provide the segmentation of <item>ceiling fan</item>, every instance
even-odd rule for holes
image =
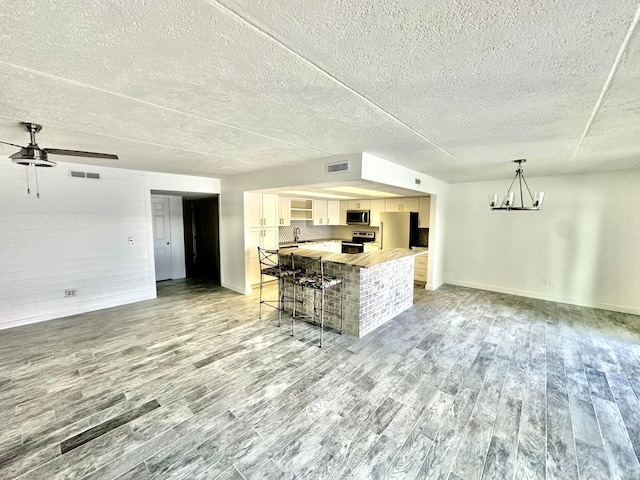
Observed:
[[[0,143],[14,146],[20,148],[20,151],[10,156],[13,162],[22,165],[40,167],[52,167],[57,166],[55,162],[48,159],[48,154],[85,157],[118,160],[118,155],[91,152],[50,148],[41,148],[36,144],[35,134],[41,130],[42,126],[38,124],[25,122],[20,122],[30,134],[30,143],[26,146],[22,146],[8,142],[0,141]]]
[[[30,134],[30,142],[27,146],[23,146],[7,142],[0,141],[0,143],[13,146],[20,148],[20,150],[9,157],[13,163],[21,165],[39,167],[56,167],[56,162],[48,159],[48,154],[94,158],[117,160],[117,155],[101,153],[72,150],[49,148],[40,148],[36,142],[35,134],[41,130],[42,126],[38,124],[27,122],[20,122]],[[27,172],[27,193],[30,193],[28,182],[29,178]],[[37,186],[37,169],[35,176]],[[39,191],[36,196],[39,198]]]

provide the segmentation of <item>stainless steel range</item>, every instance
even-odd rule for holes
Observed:
[[[347,253],[351,254],[362,253],[364,252],[364,243],[373,242],[375,241],[375,232],[359,232],[355,231],[352,233],[352,237],[351,241],[347,240],[342,240],[342,253]]]

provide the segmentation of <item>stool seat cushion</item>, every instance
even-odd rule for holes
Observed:
[[[261,270],[262,274],[275,277],[288,277],[293,275],[299,271],[290,267],[284,266],[279,267],[275,266],[273,267],[268,267]]]
[[[336,277],[324,276],[324,279],[321,275],[312,273],[300,273],[294,277],[294,283],[299,286],[318,289],[325,289],[338,284],[342,283],[342,278]]]

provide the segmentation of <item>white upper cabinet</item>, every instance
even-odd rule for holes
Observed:
[[[341,201],[333,201],[329,200],[331,201],[327,201],[327,225],[341,225]]]
[[[349,201],[348,202],[348,210],[370,210],[370,200],[351,200]]]
[[[279,205],[278,226],[290,226],[291,216],[291,198],[287,197],[279,197]]]
[[[419,215],[419,228],[428,228],[430,223],[431,198],[428,196],[426,197],[420,197],[419,210],[418,209]]]
[[[390,198],[386,199],[385,204],[385,212],[419,212],[419,197],[407,197],[405,198]]]
[[[270,227],[274,227],[278,226],[278,211],[279,207],[278,200],[278,196],[251,192],[246,194],[246,207],[245,214],[248,218],[248,223],[251,228]]]
[[[380,213],[385,211],[385,199],[375,199],[370,201],[370,226],[379,227],[380,225]]]
[[[314,225],[327,225],[327,218],[328,206],[326,200],[313,200],[313,221]]]
[[[340,225],[347,225],[346,220],[346,213],[349,208],[349,202],[347,201],[340,201]]]
[[[264,222],[263,225],[265,227],[277,227],[279,222],[278,223],[279,203],[279,197],[276,195],[266,194],[262,194],[262,214]]]

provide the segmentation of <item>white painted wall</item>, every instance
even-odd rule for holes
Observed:
[[[450,185],[434,178],[364,152],[362,163],[362,179],[368,180],[420,192],[431,195],[430,212],[428,271],[426,288],[433,290],[444,284],[444,255],[446,244],[447,208]],[[415,179],[420,179],[420,184],[416,184]]]
[[[292,167],[267,169],[248,174],[229,177],[225,178],[222,184],[222,192],[220,198],[220,234],[221,256],[221,282],[222,286],[244,294],[251,293],[248,271],[250,253],[245,243],[245,232],[249,231],[244,216],[244,192],[272,188],[319,183],[326,181],[339,181],[356,180],[360,178],[362,156],[356,154],[319,159],[303,165]],[[349,159],[351,163],[351,171],[329,175],[325,175],[325,164]]]
[[[450,201],[446,211],[448,219],[445,264],[445,282],[454,284],[574,304],[640,314],[640,170],[632,171],[531,178],[527,179],[531,188],[545,191],[545,204],[539,212],[490,212],[488,205],[488,194],[504,192],[511,180],[457,184],[451,185]]]
[[[150,189],[211,193],[219,193],[219,180],[174,175],[152,174],[145,172],[62,163],[55,168],[38,170],[41,198],[37,199],[34,192],[33,169],[30,170],[32,194],[26,195],[25,168],[13,164],[7,159],[0,162],[0,328],[4,328],[56,318],[152,298],[156,296],[150,202]],[[70,169],[101,173],[101,180],[69,178]],[[77,297],[64,298],[65,288],[77,288]],[[134,245],[128,244],[128,237],[134,237]]]
[[[245,232],[249,232],[244,220],[244,192],[264,189],[330,182],[359,180],[363,179],[415,190],[416,192],[432,194],[430,236],[431,249],[434,253],[429,255],[429,264],[428,288],[436,288],[442,284],[443,274],[443,260],[446,200],[448,189],[448,184],[366,153],[319,159],[301,166],[264,170],[249,174],[225,178],[222,185],[221,204],[221,261],[222,285],[238,292],[247,294],[251,292],[248,271],[250,254],[245,242]],[[351,163],[351,171],[325,175],[325,164],[349,159]],[[421,178],[422,185],[415,185],[415,178]]]

